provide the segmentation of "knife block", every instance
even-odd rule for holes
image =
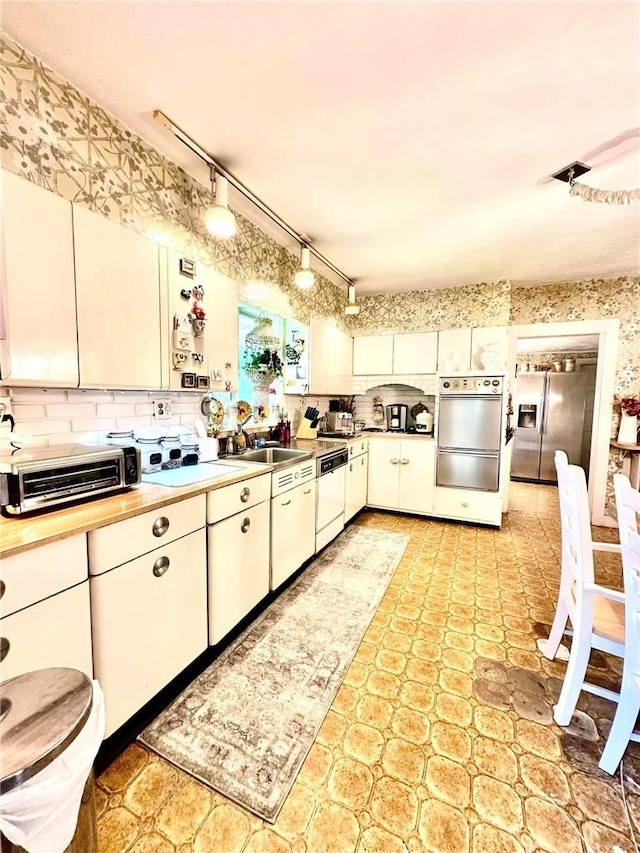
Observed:
[[[314,429],[311,425],[312,421],[303,417],[296,433],[296,439],[316,439],[318,430],[316,426]]]

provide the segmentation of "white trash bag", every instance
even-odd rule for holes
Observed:
[[[46,767],[30,779],[0,796],[0,832],[12,843],[22,847],[29,853],[62,853],[71,842],[75,833],[83,790],[104,735],[105,725],[104,696],[98,682],[94,680],[92,708],[89,717],[82,730],[70,745]]]

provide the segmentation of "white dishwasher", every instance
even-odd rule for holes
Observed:
[[[347,447],[330,451],[317,459],[317,493],[316,516],[316,545],[315,549],[317,553],[338,535],[344,528],[346,469],[349,457]]]

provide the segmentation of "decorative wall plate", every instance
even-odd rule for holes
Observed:
[[[237,405],[237,420],[239,425],[244,425],[251,417],[253,412],[252,407],[250,403],[246,401],[238,401],[236,405]]]

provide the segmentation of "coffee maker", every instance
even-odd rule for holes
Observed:
[[[386,405],[386,416],[387,430],[390,431],[405,432],[407,424],[407,405],[403,404]]]

